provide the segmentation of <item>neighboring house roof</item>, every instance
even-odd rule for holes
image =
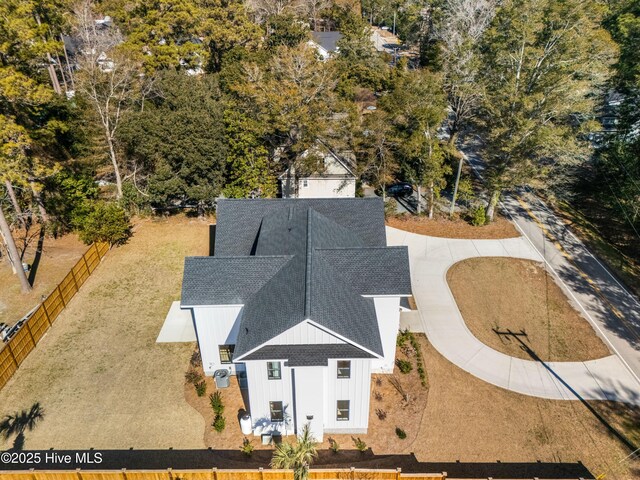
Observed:
[[[375,358],[374,356],[352,345],[346,344],[326,344],[304,345],[295,344],[297,345],[267,345],[245,356],[243,360],[283,360],[287,361],[286,366],[324,366],[328,365],[328,359],[351,358]]]
[[[301,176],[301,178],[334,178],[355,179],[356,176],[353,171],[354,167],[350,161],[342,155],[336,154],[326,143],[319,139],[314,146],[302,153],[302,156],[308,155],[312,150],[325,154],[325,158],[332,158],[334,161],[334,165],[342,172],[328,172],[330,171],[314,172],[313,174]],[[280,180],[286,179],[289,174],[290,176],[290,168],[287,168],[279,177]],[[292,168],[291,174],[295,173]]]
[[[325,32],[312,32],[312,37],[313,41],[324,49],[328,52],[335,52],[337,49],[337,42],[342,38],[342,34],[337,31],[329,31]]]
[[[244,305],[235,348],[235,359],[239,360],[264,346],[269,340],[307,320],[372,355],[383,356],[382,347],[373,299],[362,295],[409,295],[411,291],[407,247],[386,247],[383,202],[379,199],[355,199],[342,199],[219,200],[218,206],[215,248],[216,256],[186,259],[182,304],[217,305],[240,303]]]

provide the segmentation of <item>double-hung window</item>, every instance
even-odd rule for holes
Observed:
[[[270,411],[270,418],[271,422],[281,422],[284,420],[283,401],[269,401]]]
[[[281,378],[281,362],[277,361],[272,361],[274,362],[269,361],[271,362],[267,362],[267,365],[268,379],[273,380],[280,380]]]
[[[340,379],[348,379],[350,378],[351,368],[351,361],[349,360],[345,360],[343,361],[337,361],[337,378]]]
[[[232,363],[232,359],[235,345],[219,345],[219,350],[220,360],[222,364],[228,364]]]
[[[348,421],[350,414],[350,400],[337,400],[337,414],[336,421]]]

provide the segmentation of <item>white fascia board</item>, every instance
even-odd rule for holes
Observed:
[[[412,294],[389,294],[387,295],[362,295],[362,297],[367,298],[407,298],[412,296]]]

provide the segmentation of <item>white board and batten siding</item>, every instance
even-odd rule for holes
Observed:
[[[327,369],[325,392],[325,410],[324,433],[342,433],[349,434],[366,433],[369,416],[371,373],[371,359],[351,359],[351,371],[350,378],[337,378],[337,359],[329,359]],[[337,400],[349,400],[349,420],[337,420]]]
[[[202,363],[205,375],[213,376],[215,370],[222,369],[226,369],[235,375],[237,367],[233,364],[222,364],[220,359],[219,350],[219,345],[235,344],[236,342],[242,309],[241,305],[235,306],[218,306],[196,307],[192,309],[202,360]]]
[[[293,372],[295,389],[295,406],[296,424],[297,432],[300,433],[305,425],[308,424],[312,435],[316,441],[322,441],[324,432],[326,405],[326,389],[327,367],[323,366],[309,366],[305,367],[292,367]]]
[[[245,361],[251,417],[255,435],[260,435],[264,433],[279,432],[283,435],[293,434],[293,400],[291,376],[291,371],[281,361],[281,379],[268,379],[267,361],[261,360]],[[271,423],[270,401],[282,401],[284,410],[285,422]]]
[[[265,344],[268,345],[302,345],[329,344],[344,344],[345,342],[336,336],[313,325],[305,321],[297,325],[274,337]]]
[[[390,297],[374,297],[375,308],[380,332],[380,336],[382,343],[384,358],[372,360],[372,371],[375,373],[393,373],[395,363],[396,341],[399,329],[400,317],[400,297]]]

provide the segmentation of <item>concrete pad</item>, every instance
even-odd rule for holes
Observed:
[[[180,301],[174,301],[171,306],[161,330],[157,338],[156,343],[192,342],[196,341],[196,335],[190,310],[184,310],[180,308]]]

